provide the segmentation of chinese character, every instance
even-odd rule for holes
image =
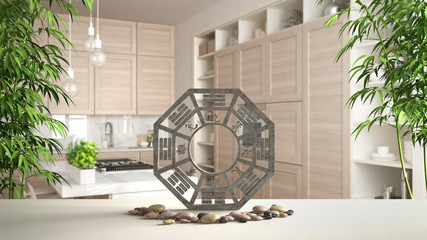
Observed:
[[[187,147],[185,146],[185,142],[184,144],[178,145],[177,149],[177,153],[181,155],[185,154],[187,150]]]

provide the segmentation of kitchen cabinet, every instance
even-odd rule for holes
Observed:
[[[84,43],[88,38],[88,28],[90,23],[90,19],[87,17],[80,16],[78,19],[74,19],[74,22],[72,23],[71,30],[71,39],[75,50],[81,51],[85,51],[84,47]],[[55,37],[50,37],[49,40],[49,44],[51,44],[59,47],[62,48],[62,46],[59,41],[57,41]],[[59,16],[63,19],[68,29],[69,29],[68,18],[69,20],[68,15],[66,15],[60,14]],[[61,22],[60,24],[59,29],[68,39],[68,33]],[[69,49],[69,45],[65,42],[65,49]]]
[[[265,102],[265,66],[264,62],[265,54],[265,38],[262,38],[238,45],[238,65],[237,87],[241,89],[254,103],[261,103]]]
[[[109,53],[107,56],[107,61],[101,68],[96,68],[95,73],[95,114],[105,114],[103,115],[111,114],[120,115],[118,114],[132,115],[136,114],[136,92],[137,94],[136,85],[136,55],[129,55],[113,54]]]
[[[215,88],[233,88],[238,86],[236,80],[238,77],[238,68],[237,45],[236,47],[232,47],[216,52],[214,57],[215,77]]]
[[[162,25],[143,23],[138,23],[138,55],[150,56],[169,57],[175,57],[175,28],[172,26]]]
[[[138,99],[137,113],[145,115],[161,115],[172,105],[175,100],[175,58],[138,56],[138,81],[137,101]]]
[[[266,41],[266,102],[278,102],[302,100],[302,27],[299,25],[267,36]]]
[[[275,158],[276,162],[289,163],[291,164],[302,165],[302,102],[285,102],[283,103],[272,103],[266,104],[266,114],[275,124]]]
[[[131,54],[136,54],[137,45],[136,28],[137,24],[136,22],[122,21],[106,19],[100,19],[100,37],[102,41],[102,50],[108,53]]]
[[[344,56],[339,62],[334,61],[337,52],[344,46],[345,40],[337,37],[340,28],[344,22],[338,21],[329,29],[324,26],[326,17],[303,25],[303,62],[304,108],[303,114],[304,118],[304,157],[304,166],[306,170],[305,197],[310,198],[349,198],[349,146],[350,136],[348,107],[344,105],[348,98],[349,89],[348,82],[348,76],[349,64],[348,57]]]
[[[86,52],[77,51],[77,55],[75,55],[73,51],[72,63],[72,67],[74,71],[74,78],[73,82],[77,85],[78,89],[78,94],[70,99],[74,102],[70,102],[68,106],[62,98],[58,106],[53,99],[49,102],[49,108],[52,114],[94,114],[94,69],[89,63],[89,54]],[[61,85],[66,82],[68,78],[65,73],[61,75],[59,85]],[[67,66],[64,62],[63,67],[64,69],[68,69],[68,64]]]
[[[273,199],[299,199],[303,197],[302,186],[302,166],[290,164],[285,163],[276,161],[275,168],[275,173],[273,177],[266,185],[267,190],[264,198]]]

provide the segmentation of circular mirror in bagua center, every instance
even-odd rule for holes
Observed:
[[[234,166],[237,160],[238,152],[238,142],[234,133],[229,129],[223,126],[216,124],[211,124],[201,128],[192,135],[190,146],[190,154],[194,164],[198,169],[206,173],[211,174],[220,173],[228,170]]]

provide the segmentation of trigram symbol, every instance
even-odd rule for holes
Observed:
[[[243,119],[251,126],[255,124],[260,118],[260,115],[256,112],[258,111],[252,111],[250,105],[246,103],[244,104],[239,106],[237,112],[240,116]]]
[[[269,146],[268,141],[269,143],[269,138],[263,138],[257,137],[255,143],[255,147],[253,153],[254,154],[256,154],[256,160],[268,160],[270,151],[269,150]]]
[[[213,192],[202,192],[202,204],[212,204],[213,194]]]
[[[187,182],[179,172],[175,171],[168,179],[167,177],[168,182],[174,186],[177,191],[182,195],[191,187],[189,183],[187,183]]]
[[[191,112],[191,111],[187,105],[183,103],[167,118],[176,126],[177,126],[185,122],[186,118]]]
[[[225,106],[225,95],[223,94],[204,94],[203,97],[203,106],[206,107],[218,107]]]
[[[159,141],[159,159],[162,160],[171,160],[172,158],[173,151],[172,150],[172,143],[171,138],[160,138]]]
[[[252,172],[250,172],[237,186],[242,192],[246,194],[251,190],[253,186],[259,182],[260,180],[258,176]]]

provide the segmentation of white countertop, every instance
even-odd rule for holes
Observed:
[[[196,239],[294,239],[298,240],[309,239],[365,240],[392,239],[427,239],[427,201],[423,200],[250,200],[240,211],[249,211],[255,205],[259,204],[269,206],[274,203],[282,205],[287,209],[293,209],[295,214],[285,219],[278,218],[257,222],[217,224],[184,224],[162,225],[160,220],[146,220],[141,217],[127,215],[127,211],[137,207],[148,206],[155,203],[163,203],[170,210],[179,211],[185,207],[173,198],[158,200],[8,200],[0,200],[0,238],[10,240],[33,239],[83,240],[88,239],[116,240],[151,239],[183,239],[187,240]],[[209,211],[224,216],[229,211]]]

